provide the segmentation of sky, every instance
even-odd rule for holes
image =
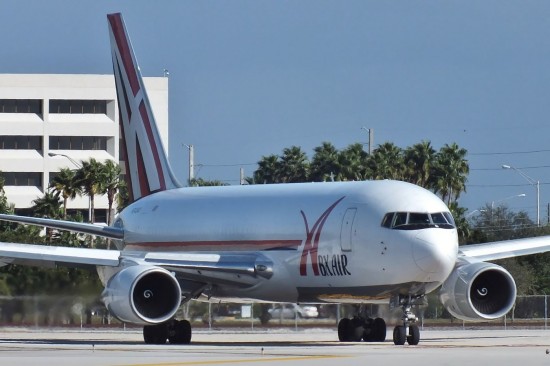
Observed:
[[[550,193],[550,2],[522,0],[452,1],[407,0],[399,1],[337,0],[268,1],[264,0],[130,1],[3,0],[0,4],[0,28],[3,40],[0,50],[0,73],[112,74],[106,14],[122,11],[143,76],[162,76],[164,68],[169,70],[169,156],[175,173],[183,183],[187,180],[188,143],[195,146],[196,176],[238,184],[240,166],[251,176],[262,156],[281,153],[283,149],[297,144],[312,157],[313,148],[328,140],[341,150],[352,143],[369,141],[365,128],[374,130],[374,147],[388,141],[404,148],[428,139],[436,149],[454,142],[467,150],[471,170],[466,191],[458,202],[473,215],[485,204],[506,204],[510,209],[527,211],[534,220],[536,216],[536,186],[528,180],[540,181],[541,218],[546,222]],[[502,170],[503,163],[520,170]]]

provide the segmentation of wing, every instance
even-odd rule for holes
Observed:
[[[124,235],[123,229],[107,226],[93,224],[59,220],[51,219],[22,216],[2,214],[0,214],[0,220],[33,225],[48,227],[52,228],[95,235],[115,239],[123,239]]]
[[[481,261],[488,261],[526,255],[541,253],[550,251],[550,236],[542,236],[540,237],[528,238],[511,240],[460,246],[459,251],[459,255],[477,259]]]
[[[0,266],[11,264],[15,264],[46,267],[55,267],[59,265],[71,267],[88,267],[92,269],[96,266],[112,266],[117,267],[120,263],[120,251],[116,250],[89,249],[85,248],[63,247],[39,245],[8,243],[0,243]]]
[[[260,253],[252,252],[189,253],[128,251],[109,250],[10,243],[0,243],[0,266],[10,264],[49,267],[61,266],[72,267],[80,267],[93,270],[97,266],[115,267],[136,264],[147,264],[161,267],[177,273],[180,279],[214,284],[251,285],[257,282],[259,277],[270,278],[272,275],[273,263]],[[65,230],[96,235],[113,239],[124,239],[124,230],[120,228],[67,221],[11,215],[0,214],[0,220],[50,227]]]

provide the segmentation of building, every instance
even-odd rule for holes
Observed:
[[[119,162],[119,116],[113,75],[62,75],[40,74],[0,74],[0,169],[5,179],[5,190],[8,201],[14,204],[17,212],[25,211],[33,205],[32,201],[43,195],[51,180],[60,169],[65,168],[78,169],[80,161],[92,158],[102,162],[110,159]],[[162,77],[143,78],[165,148],[168,149],[168,78]],[[106,197],[100,196],[95,199],[97,221],[105,218],[108,205]],[[68,209],[87,211],[89,206],[88,197],[84,196],[68,202]]]

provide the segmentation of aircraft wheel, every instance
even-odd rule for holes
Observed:
[[[385,321],[381,318],[375,318],[373,324],[373,330],[374,332],[373,337],[373,341],[378,342],[384,342],[386,338],[386,325]]]
[[[343,318],[339,321],[338,326],[338,337],[340,342],[348,342],[352,339],[350,339],[351,329],[351,320],[348,318]]]
[[[148,325],[143,327],[143,332],[144,342],[147,344],[165,344],[167,340],[168,336],[168,327],[166,323],[154,325]]]
[[[416,345],[419,343],[420,339],[420,331],[417,325],[410,325],[409,328],[409,334],[407,337],[407,343],[410,345]]]
[[[397,326],[394,328],[393,335],[393,340],[395,345],[404,345],[407,339],[406,328],[403,326]]]
[[[365,321],[357,317],[353,317],[355,318],[351,319],[349,331],[350,331],[349,336],[350,337],[349,341],[354,342],[360,342],[363,338],[363,337],[365,330]]]
[[[168,339],[171,344],[189,344],[191,341],[192,331],[190,322],[186,320],[179,321],[175,320],[170,330],[169,334]]]

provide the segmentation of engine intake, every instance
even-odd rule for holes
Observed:
[[[510,273],[500,266],[490,263],[478,262],[476,263],[469,263],[456,267],[448,278],[443,284],[440,293],[440,300],[447,310],[454,316],[462,320],[473,321],[489,320],[501,317],[508,313],[513,306],[516,298],[516,284]]]
[[[181,289],[177,280],[171,273],[164,269],[159,267],[143,265],[137,265],[122,269],[109,280],[105,289],[102,294],[102,300],[112,314],[121,321],[139,324],[156,324],[164,322],[172,318],[178,309],[181,301]]]

